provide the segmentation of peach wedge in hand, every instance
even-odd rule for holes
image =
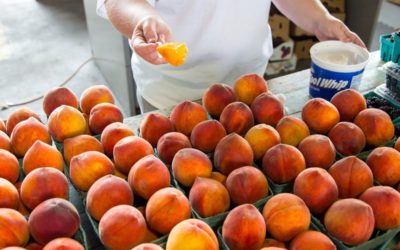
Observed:
[[[166,43],[162,45],[159,45],[157,48],[158,53],[170,64],[176,67],[182,65],[185,61],[186,56],[188,51],[186,44],[182,43]]]

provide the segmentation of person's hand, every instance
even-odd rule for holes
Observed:
[[[336,18],[330,15],[328,15],[316,24],[316,28],[314,32],[316,36],[320,41],[329,40],[339,40],[345,42],[351,42],[356,44],[364,48],[367,48],[361,39],[360,39],[358,35],[351,31],[349,29],[343,22]]]
[[[134,29],[131,41],[131,45],[135,52],[141,57],[148,62],[154,64],[163,64],[167,62],[158,54],[156,49],[158,45],[171,41],[172,37],[170,29],[166,23],[159,17],[155,16],[149,16],[140,20]]]

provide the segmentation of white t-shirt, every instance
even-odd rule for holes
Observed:
[[[271,31],[268,23],[268,19],[271,0],[148,0],[156,9],[172,30],[174,41],[186,43],[189,50],[185,63],[179,67],[174,67],[168,64],[160,65],[154,65],[145,61],[134,53],[132,57],[132,68],[138,92],[152,105],[160,109],[170,107],[184,100],[199,100],[206,88],[212,84],[218,82],[233,85],[236,79],[244,74],[251,73],[264,74],[268,60],[272,53],[272,44]],[[106,17],[106,11],[104,7],[104,0],[98,0],[97,10],[99,15]]]

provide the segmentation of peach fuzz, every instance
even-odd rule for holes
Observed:
[[[39,140],[37,140],[29,149],[26,153],[23,159],[23,169],[26,176],[28,174],[35,169],[43,167],[51,167],[63,172],[64,168],[64,163],[63,158],[60,152],[56,148],[49,145]]]
[[[340,116],[340,120],[343,121],[353,121],[353,120],[359,112],[367,108],[366,100],[362,94],[356,90],[352,89],[347,89],[339,92],[334,95],[331,99],[331,103],[338,109]]]
[[[22,108],[17,109],[11,113],[10,114],[7,119],[6,126],[6,130],[8,135],[11,136],[13,130],[16,125],[20,122],[26,120],[31,117],[35,118],[36,119],[40,122],[41,121],[40,118],[39,114],[26,107],[22,107]]]
[[[304,138],[298,146],[298,148],[303,155],[305,159],[306,163],[306,167],[318,167],[322,168],[327,169],[333,164],[336,158],[336,151],[334,145],[328,137],[324,135],[315,134]]]
[[[28,223],[24,216],[17,211],[13,209],[7,208],[0,208],[0,248],[4,248],[8,246],[23,246],[28,242],[29,238],[29,232]]]
[[[62,105],[67,105],[73,107],[77,109],[78,107],[78,99],[74,92],[70,89],[66,87],[57,87],[50,90],[50,91],[46,93],[43,99],[43,110],[46,115],[49,116],[53,110]]]
[[[400,181],[400,152],[392,148],[388,147],[378,147],[371,152],[368,157],[366,162],[371,169],[374,177],[378,182],[382,185],[392,186],[396,184]]]
[[[67,164],[69,165],[71,160],[73,157],[85,152],[92,151],[96,151],[102,153],[104,153],[103,147],[101,143],[95,137],[88,135],[79,135],[74,137],[70,138],[64,140],[63,146],[63,150],[64,158]]]
[[[160,247],[160,246],[153,243],[143,243],[133,248],[132,250],[164,250],[164,249]]]
[[[17,158],[11,153],[10,152],[3,149],[0,149],[0,177],[6,179],[12,183],[14,183],[18,180],[20,171],[19,168],[19,163]]]
[[[119,108],[115,105],[110,103],[100,103],[93,107],[90,112],[89,119],[89,123],[90,131],[91,131],[95,134],[100,134],[103,132],[104,128],[111,124],[115,122],[122,122],[123,120],[123,115]]]
[[[190,138],[191,143],[193,147],[198,149],[206,153],[210,153],[214,151],[216,146],[221,139],[226,136],[226,130],[220,122],[216,120],[206,120],[208,121],[203,121],[197,124],[193,129]]]
[[[314,249],[323,250],[336,250],[336,247],[329,237],[322,233],[317,231],[307,231],[302,233],[301,233],[294,238],[290,243],[289,249],[304,250]]]
[[[215,118],[219,118],[220,114],[221,114],[223,109],[229,104],[233,102],[237,101],[237,97],[232,87],[226,84],[220,83],[214,83],[205,90],[202,97],[202,103],[205,108],[210,115]]]
[[[170,119],[166,116],[158,113],[153,112],[148,114],[147,114],[141,122],[140,125],[140,136],[148,141],[153,147],[157,147],[157,143],[161,136],[169,132],[173,132],[174,131],[174,127]]]
[[[113,155],[113,150],[116,143],[120,140],[126,137],[135,135],[134,131],[131,129],[126,125],[120,122],[114,122],[105,127],[101,134],[101,139],[100,137],[101,144],[104,149],[104,151],[108,156],[112,157]]]
[[[58,238],[51,241],[44,246],[43,250],[84,250],[84,247],[77,241],[73,239],[64,237],[62,238]]]
[[[0,208],[9,208],[17,210],[19,206],[19,194],[17,189],[12,183],[7,180],[3,178],[0,178]]]
[[[249,129],[244,138],[248,141],[254,153],[254,160],[257,161],[261,160],[266,152],[272,147],[280,143],[281,141],[279,133],[271,126],[266,124],[258,124]]]
[[[251,105],[251,109],[255,119],[255,123],[259,124],[260,123],[264,123],[275,127],[279,121],[283,118],[285,113],[284,106],[280,100],[276,96],[269,93],[262,93],[254,99]]]
[[[256,97],[263,93],[268,91],[268,87],[266,82],[263,77],[257,74],[245,74],[247,75],[243,75],[236,80],[234,84],[234,90],[238,98],[238,100],[250,106]]]
[[[87,128],[87,124],[85,119],[81,112],[74,108],[69,106],[62,105],[55,109],[50,115],[48,119],[48,128],[51,135],[56,141],[61,142],[68,138],[83,134]]]
[[[208,119],[207,113],[204,107],[197,103],[190,101],[182,101],[175,106],[172,110],[170,115],[170,119],[177,132],[180,132],[189,137],[194,127],[200,122]]]
[[[100,103],[109,103],[114,104],[114,99],[112,93],[110,89],[104,85],[96,85],[90,87],[83,91],[83,92],[80,97],[80,109],[81,109],[83,113],[90,114],[91,109],[96,105]]]
[[[300,142],[305,138],[310,135],[310,132],[308,127],[306,123],[300,119],[295,117],[289,116],[285,116],[280,120],[276,126],[276,129],[279,134],[281,139],[281,143],[286,144],[288,144],[297,147]]]
[[[234,102],[227,105],[222,112],[219,119],[220,122],[224,127],[228,135],[230,133],[244,134],[252,127],[254,126],[254,118],[250,108],[245,104],[241,102]]]
[[[307,103],[303,106],[302,113],[302,118],[309,128],[311,130],[316,133],[325,134],[329,132],[332,127],[340,121],[340,116],[338,111],[334,105],[327,101],[321,98],[315,98],[305,102]]]
[[[172,161],[174,156],[180,149],[187,148],[191,148],[192,146],[190,141],[188,137],[185,135],[179,132],[169,132],[160,137],[160,138],[157,144],[157,149],[159,158],[166,164],[171,164]]]
[[[328,135],[330,139],[335,146],[336,150],[344,156],[355,155],[361,152],[364,148],[366,144],[366,139],[364,134],[362,130],[358,126],[353,123],[347,122],[340,122],[334,126],[331,130]]]

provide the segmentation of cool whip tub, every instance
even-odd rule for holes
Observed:
[[[319,97],[330,100],[333,95],[340,91],[351,87],[357,89],[360,82],[366,64],[369,58],[369,54],[367,50],[355,44],[338,41],[324,41],[316,44],[311,47],[310,52],[312,61],[311,64],[311,73],[309,93],[312,97]]]

